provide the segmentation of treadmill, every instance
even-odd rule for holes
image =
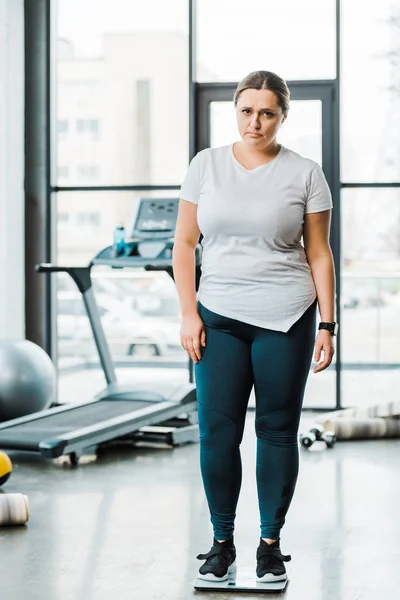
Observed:
[[[42,264],[36,266],[37,273],[49,273],[66,272],[72,277],[82,295],[107,386],[89,402],[54,407],[0,424],[0,449],[37,452],[46,458],[54,459],[67,454],[72,464],[77,464],[82,454],[95,451],[114,440],[147,441],[165,441],[173,445],[189,441],[198,441],[197,410],[196,394],[191,363],[189,382],[173,386],[169,391],[163,393],[158,390],[140,390],[134,383],[122,385],[117,382],[114,367],[92,287],[91,270],[94,265],[106,265],[113,268],[135,267],[150,270],[165,270],[173,279],[172,258],[173,240],[179,204],[179,198],[157,198],[153,199],[141,199],[131,237],[126,243],[125,251],[117,256],[114,246],[107,247],[94,257],[88,266],[77,267]],[[196,288],[200,280],[201,247],[199,243],[195,249]],[[188,425],[180,428],[176,426],[182,415],[186,415]]]

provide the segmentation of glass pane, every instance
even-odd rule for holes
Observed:
[[[302,101],[291,101],[289,114],[287,119],[279,131],[278,141],[287,147],[303,155],[316,161],[320,164],[322,163],[322,102],[318,100],[310,100]],[[232,102],[212,102],[210,108],[211,130],[211,147],[216,147],[231,143],[239,138],[237,127],[235,107]]]
[[[400,79],[400,5],[399,1],[385,0],[369,4],[367,11],[364,0],[346,0],[342,5],[342,58],[341,111],[341,181],[400,181]]]
[[[313,362],[307,382],[305,392],[303,406],[305,408],[334,408],[336,404],[336,376],[335,361],[333,361],[329,368],[319,373],[315,374],[312,370],[317,364]]]
[[[145,386],[156,378],[163,382],[176,379],[188,382],[188,358],[180,343],[180,306],[174,282],[166,272],[148,272],[140,268],[113,269],[99,266],[92,269],[93,286],[103,326],[113,359],[118,369],[119,381],[138,381]],[[171,191],[154,192],[74,192],[58,194],[58,234],[57,263],[66,266],[88,265],[91,259],[103,248],[112,244],[114,228],[120,224],[124,225],[128,237],[134,223],[140,199],[150,197],[159,198],[178,197]],[[57,319],[58,341],[59,395],[61,402],[84,400],[99,391],[105,384],[81,294],[70,276],[62,273],[57,276]]]
[[[146,3],[129,0],[87,0],[83,3],[79,0],[58,0],[57,49],[57,101],[55,131],[57,142],[57,185],[70,186],[178,184],[183,178],[187,169],[189,129],[188,88],[188,0],[150,0]]]
[[[363,407],[380,404],[380,403],[397,402],[399,397],[398,391],[400,387],[400,368],[395,368],[391,369],[387,368],[374,368],[369,366],[365,369],[352,369],[344,367],[341,372],[341,401],[343,407]]]
[[[343,189],[342,194],[341,210],[342,226],[342,269],[341,322],[343,374],[343,405],[356,405],[367,402],[393,400],[398,386],[400,359],[400,350],[398,342],[400,335],[399,309],[400,305],[400,189],[369,190],[365,189]]]
[[[358,274],[369,278],[372,272],[382,274],[400,273],[400,188],[368,189],[344,189],[342,192],[341,212],[342,224],[342,248],[343,272],[353,276]]]
[[[239,81],[250,72],[259,69],[274,71],[287,80],[335,78],[335,0],[303,0],[290,0],[284,3],[268,0],[249,0],[245,3],[235,0],[201,0],[197,5],[197,80],[201,82],[226,81]]]

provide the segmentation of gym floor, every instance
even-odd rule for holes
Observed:
[[[53,463],[29,454],[10,453],[15,470],[2,491],[28,494],[32,516],[27,527],[0,528],[1,575],[0,596],[6,600],[185,600],[192,598],[244,598],[246,594],[227,594],[194,592],[193,583],[200,563],[195,556],[210,549],[212,532],[198,466],[198,444],[192,444],[177,448],[141,448],[112,450],[98,460],[88,456],[76,469],[61,461]],[[400,587],[399,440],[358,442],[339,442],[333,450],[301,451],[301,470],[297,488],[282,536],[282,552],[293,556],[287,565],[290,581],[284,594],[264,597],[298,600],[398,600]],[[242,490],[238,508],[235,539],[238,553],[238,569],[252,570],[259,538],[257,501],[254,474],[254,414],[249,412],[242,449],[244,472]]]

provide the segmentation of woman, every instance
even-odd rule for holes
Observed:
[[[295,489],[299,462],[297,436],[304,392],[315,344],[316,374],[330,366],[334,352],[333,336],[337,328],[334,318],[335,278],[329,239],[332,203],[331,195],[320,165],[278,144],[276,136],[288,114],[290,94],[285,81],[274,73],[259,70],[249,74],[238,85],[234,97],[240,141],[222,147],[205,149],[194,156],[182,186],[173,255],[173,269],[182,312],[181,343],[195,364],[200,436],[200,467],[214,533],[213,545],[209,553],[197,556],[206,562],[200,567],[199,578],[216,581],[225,580],[235,569],[234,523],[241,482],[241,464],[240,449],[249,395],[254,384],[256,403],[255,429],[257,438],[256,472],[261,535],[257,552],[256,579],[262,583],[287,579],[284,563],[292,558],[280,552],[280,534]],[[201,232],[203,236],[202,273],[198,295],[196,299],[194,253]],[[316,304],[322,319],[315,339]]]

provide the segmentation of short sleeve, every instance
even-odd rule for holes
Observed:
[[[199,154],[195,155],[190,163],[187,173],[183,182],[180,189],[179,196],[181,199],[186,200],[195,204],[198,204],[200,191],[200,177],[199,158]]]
[[[331,193],[324,174],[320,165],[316,163],[309,176],[306,202],[305,213],[312,213],[319,212],[333,208]]]

